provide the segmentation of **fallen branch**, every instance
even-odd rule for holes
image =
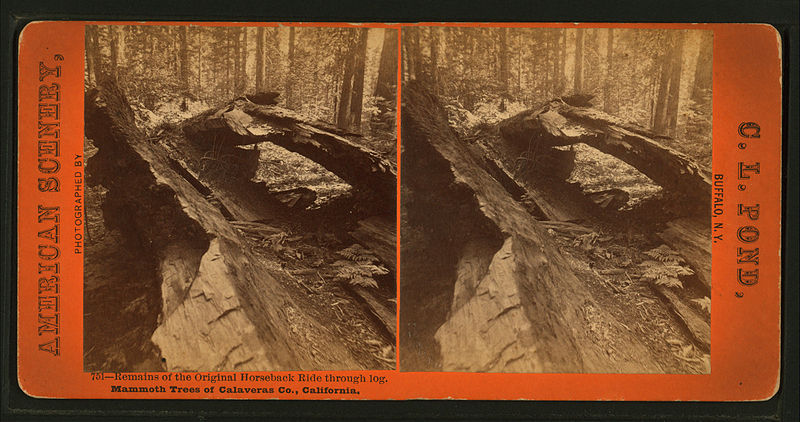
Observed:
[[[542,221],[538,224],[546,228],[564,232],[575,233],[575,232],[585,234],[595,232],[590,228],[573,223],[558,221]]]

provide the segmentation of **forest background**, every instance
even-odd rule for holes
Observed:
[[[578,93],[592,93],[594,106],[608,113],[635,122],[642,127],[671,138],[662,140],[666,145],[685,153],[708,168],[711,163],[712,32],[697,30],[579,28],[575,29],[432,27],[403,28],[403,79],[428,79],[437,94],[444,98],[456,119],[455,126],[474,126],[481,122],[492,123],[529,108],[535,108],[557,97]]]
[[[86,27],[86,84],[91,88],[104,74],[115,77],[139,114],[145,113],[149,123],[164,118],[178,120],[245,94],[272,91],[280,93],[279,104],[313,118],[333,123],[344,130],[394,141],[395,137],[396,82],[397,78],[397,30],[380,28],[332,27],[232,27],[194,26],[105,25]],[[393,149],[392,141],[375,149]]]

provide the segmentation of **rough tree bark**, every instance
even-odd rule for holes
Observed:
[[[567,37],[567,33],[565,29],[560,29],[560,69],[559,73],[560,79],[560,83],[557,91],[558,95],[562,95],[566,86],[566,61],[567,55],[566,51]]]
[[[241,50],[241,55],[240,74],[239,79],[240,83],[238,87],[238,92],[236,92],[240,94],[246,91],[248,82],[247,69],[248,47],[248,28],[241,28],[242,37]]]
[[[343,66],[343,74],[338,104],[338,110],[336,118],[336,125],[340,128],[346,130],[348,126],[349,115],[351,107],[352,93],[354,81],[355,67],[357,47],[354,43],[348,50]]]
[[[434,89],[434,93],[438,94],[439,90],[438,73],[439,51],[439,28],[435,27],[429,27],[430,35],[430,68],[431,84]]]
[[[405,179],[404,216],[409,223],[403,226],[403,235],[411,242],[403,250],[401,290],[404,303],[411,303],[401,315],[401,327],[407,334],[401,337],[402,369],[493,372],[659,372],[661,368],[649,350],[626,330],[590,296],[543,229],[483,167],[482,162],[448,125],[446,111],[427,90],[412,82],[404,91],[403,119]],[[590,318],[600,317],[611,331],[620,352],[613,361],[608,359],[605,348],[592,336]],[[437,348],[424,345],[424,336],[432,336],[439,351],[438,359],[430,360]],[[429,243],[423,253],[419,247],[426,237]]]
[[[342,128],[358,132],[361,130],[361,122],[363,106],[364,79],[365,75],[365,67],[367,47],[368,28],[360,28],[358,36],[357,47],[354,64],[354,70],[352,96],[350,100],[350,109],[347,120],[347,125]]]
[[[701,42],[701,46],[698,50],[697,62],[696,64],[694,81],[692,93],[692,98],[696,103],[700,103],[706,101],[706,97],[710,91],[712,86],[713,42],[713,35],[704,33],[700,35]]]
[[[653,129],[656,133],[672,136],[674,136],[676,128],[680,89],[680,82],[682,67],[682,59],[684,39],[685,35],[684,31],[678,31],[669,35],[669,43],[662,56],[660,78],[654,118]]]
[[[97,38],[97,27],[93,25],[87,25],[85,31],[86,35],[85,40],[87,71],[87,77],[90,84],[96,84],[98,80],[98,71]]]
[[[117,78],[117,71],[119,59],[119,47],[118,32],[117,27],[112,25],[113,26],[108,26],[108,34],[110,41],[110,66],[108,70],[108,75],[113,78]]]
[[[256,64],[255,62],[256,70],[256,92],[261,92],[264,88],[264,27],[258,27],[256,37],[257,37],[256,44]]]
[[[574,60],[574,83],[573,88],[575,92],[581,92],[583,88],[583,47],[584,29],[576,29],[575,55]]]
[[[671,68],[669,93],[666,111],[668,117],[667,128],[667,134],[672,137],[677,136],[677,122],[679,110],[680,96],[680,87],[683,68],[683,53],[686,34],[685,31],[679,31],[676,35],[676,46],[671,58]]]
[[[376,88],[374,92],[375,96],[383,98],[390,101],[394,101],[396,97],[397,73],[397,30],[385,29],[378,71]]]

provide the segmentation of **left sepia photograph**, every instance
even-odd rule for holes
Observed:
[[[145,25],[87,25],[85,31],[84,151],[86,156],[83,358],[85,371],[235,371],[396,369],[396,246],[398,29],[337,24],[263,26]]]

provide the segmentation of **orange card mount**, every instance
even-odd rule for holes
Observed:
[[[781,259],[781,38],[768,24],[449,24],[34,22],[25,27],[19,39],[18,382],[31,397],[167,399],[454,399],[755,401],[771,398],[779,386]]]

